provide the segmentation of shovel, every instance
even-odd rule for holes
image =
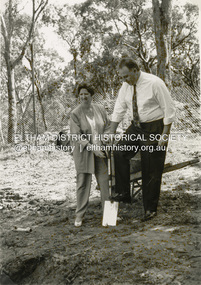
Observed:
[[[116,226],[117,219],[118,209],[119,202],[109,201],[105,201],[104,208],[103,217],[102,226]],[[108,164],[109,185],[109,196],[113,195],[112,194],[112,172],[113,156],[113,152],[112,150],[107,152]]]

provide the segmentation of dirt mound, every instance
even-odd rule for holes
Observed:
[[[102,216],[99,191],[95,189],[97,182],[93,181],[89,208],[81,228],[74,228],[75,196],[75,173],[72,158],[69,154],[60,152],[50,153],[17,154],[4,151],[1,156],[4,173],[0,190],[1,212],[1,284],[18,284],[22,285],[41,284],[55,285],[78,284],[154,284],[192,285],[200,284],[200,236],[201,232],[200,225],[201,200],[200,181],[200,163],[173,172],[164,174],[158,214],[153,220],[145,222],[141,220],[143,213],[141,192],[135,199],[131,205],[120,204],[118,216],[120,218],[116,227],[102,227],[101,222]],[[171,143],[166,162],[176,163],[191,159],[195,156],[200,156],[198,138],[181,143]]]

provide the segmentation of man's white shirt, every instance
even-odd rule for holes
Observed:
[[[165,84],[160,78],[152,74],[146,73],[141,71],[140,76],[137,82],[136,87],[136,91],[138,111],[140,122],[150,122],[158,120],[163,118],[164,125],[170,124],[174,121],[175,117],[175,108],[174,103],[171,97],[170,93]],[[128,108],[132,117],[133,117],[133,111],[132,102],[134,87],[125,82],[124,82],[121,87],[117,98],[112,116],[112,121],[116,122],[120,122],[123,118]]]

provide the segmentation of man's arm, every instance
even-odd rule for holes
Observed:
[[[115,134],[116,132],[116,130],[118,126],[119,122],[117,122],[111,121],[110,128],[110,132],[111,134]]]
[[[114,141],[114,137],[116,132],[116,130],[119,124],[119,122],[117,122],[111,121],[110,124],[110,128],[109,132],[108,143],[112,143],[113,145]]]
[[[163,112],[164,116],[163,122],[165,126],[169,126],[166,131],[168,131],[169,128],[174,121],[175,119],[175,106],[174,102],[171,97],[170,93],[164,82],[161,80],[154,82],[153,88],[155,97],[158,102],[160,107]]]
[[[127,104],[125,100],[125,98],[127,91],[127,87],[125,83],[124,82],[118,93],[117,100],[116,100],[113,112],[111,116],[111,122],[114,123],[110,129],[113,133],[115,132],[120,121],[122,121],[123,118],[127,110]]]
[[[159,146],[167,146],[169,136],[172,123],[174,121],[175,117],[175,107],[174,102],[171,97],[170,93],[164,82],[161,80],[154,85],[154,90],[156,98],[158,101],[160,107],[163,111],[164,115],[163,121],[164,125],[161,139],[158,143]]]

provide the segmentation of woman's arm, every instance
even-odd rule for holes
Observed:
[[[70,120],[70,128],[71,138],[71,142],[73,145],[77,144],[81,145],[81,148],[79,149],[83,150],[86,146],[88,143],[89,145],[89,140],[87,136],[85,136],[86,139],[83,138],[85,137],[80,135],[83,135],[81,130],[79,118],[73,113],[71,113]]]

